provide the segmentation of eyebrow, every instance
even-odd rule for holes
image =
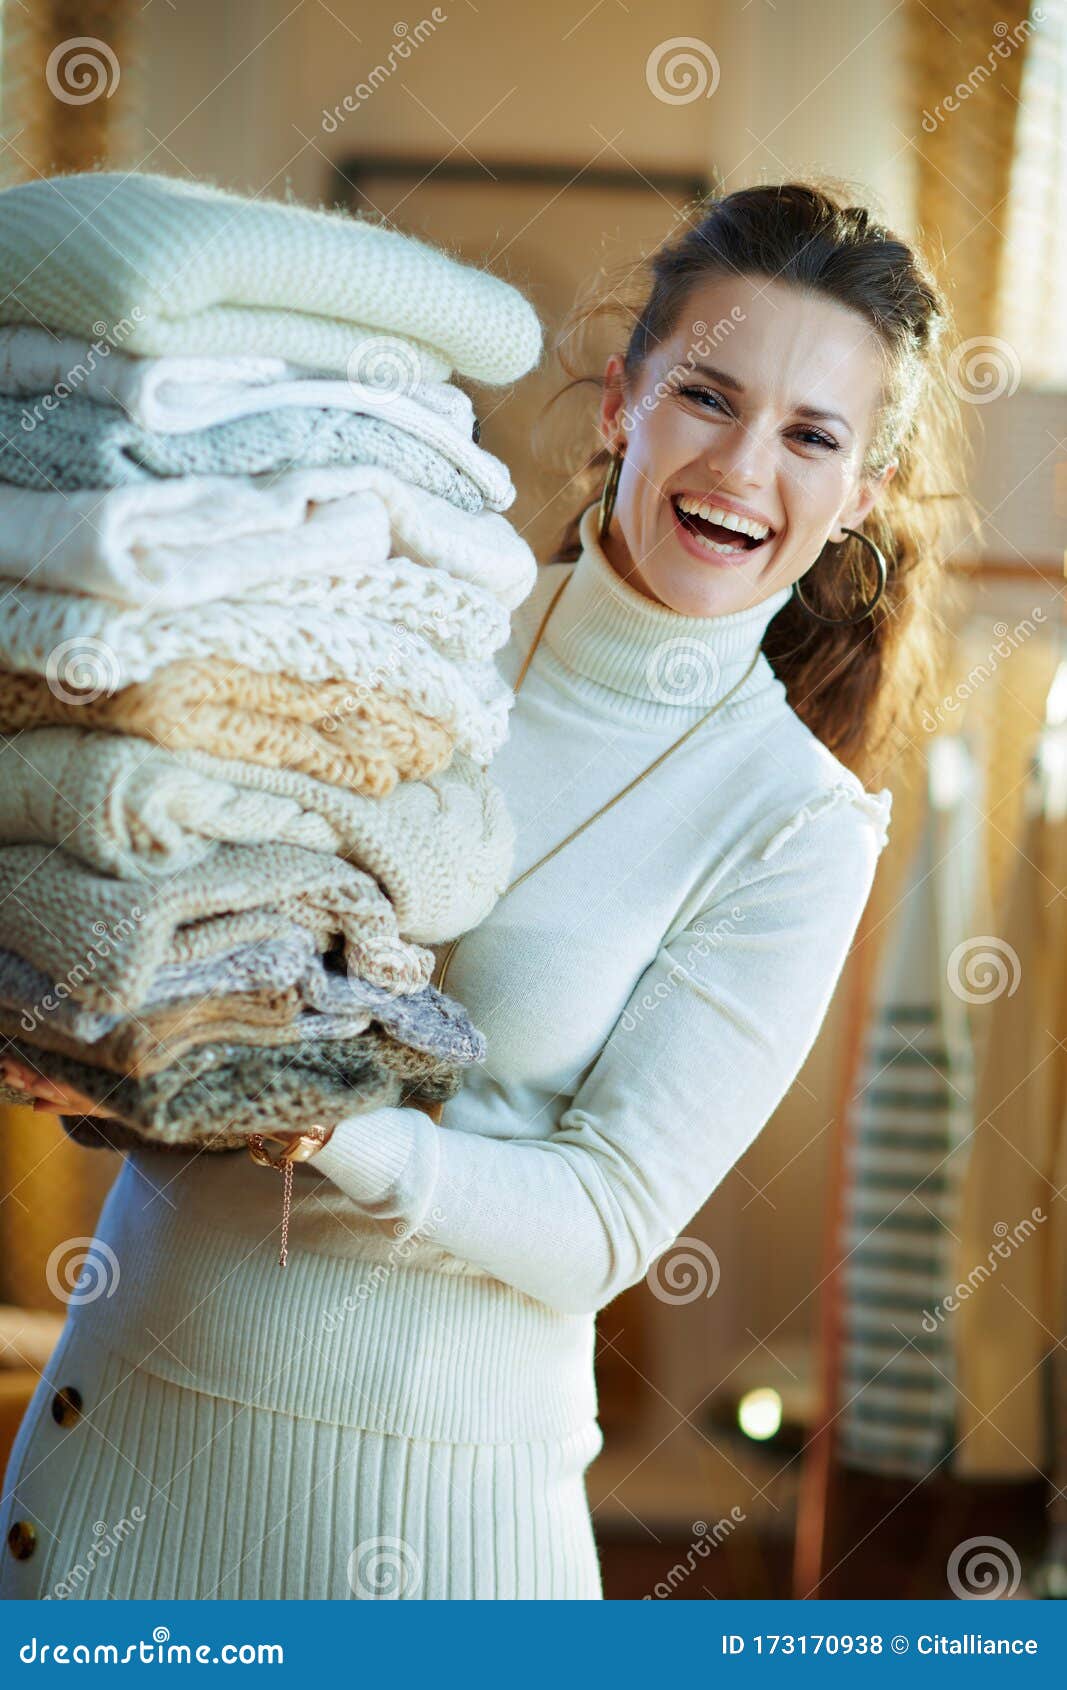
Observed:
[[[690,368],[729,389],[740,394],[746,391],[743,384],[728,372],[703,363],[693,363]],[[796,404],[791,408],[798,414],[811,419],[820,420],[834,420],[840,423],[850,434],[855,432],[845,417],[838,413],[803,404]]]

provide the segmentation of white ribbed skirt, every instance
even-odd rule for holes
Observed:
[[[73,1310],[18,1432],[3,1483],[1,1599],[135,1598],[232,1599],[600,1599],[603,1595],[584,1472],[602,1447],[603,1435],[596,1420],[566,1437],[541,1442],[467,1443],[418,1440],[255,1407],[149,1374],[81,1328]],[[52,1413],[57,1393],[73,1387],[82,1401],[77,1417]]]

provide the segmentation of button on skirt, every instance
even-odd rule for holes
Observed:
[[[554,1441],[487,1444],[423,1441],[283,1414],[186,1387],[140,1369],[116,1352],[82,1339],[71,1316],[30,1404],[10,1455],[1,1500],[0,1599],[602,1599],[603,1591],[584,1477],[604,1440],[598,1421]]]

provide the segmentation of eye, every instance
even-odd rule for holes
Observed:
[[[710,401],[719,409],[726,412],[719,396],[713,390],[701,387],[687,387],[678,389],[681,395],[699,402]],[[817,445],[832,451],[840,450],[839,443],[817,430],[809,429],[802,429],[797,431],[807,443]]]
[[[835,451],[840,449],[839,443],[815,430],[801,430],[800,432],[811,442]]]
[[[712,390],[700,387],[683,387],[678,390],[685,397],[702,400],[712,400],[721,409],[723,408],[718,395]]]

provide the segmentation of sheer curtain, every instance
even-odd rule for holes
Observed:
[[[1032,32],[1026,50],[1010,182],[1006,236],[1000,276],[997,333],[1016,350],[1024,380],[1028,386],[1067,388],[1067,0],[1042,0],[1031,9]]]

